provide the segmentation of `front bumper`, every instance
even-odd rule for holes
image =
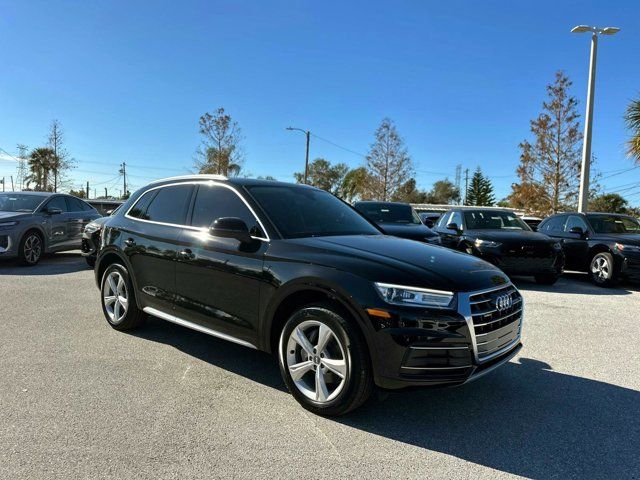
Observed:
[[[376,383],[382,388],[393,389],[417,386],[434,386],[459,385],[476,379],[505,363],[520,350],[523,307],[522,297],[514,286],[510,284],[480,292],[462,293],[457,294],[455,310],[427,310],[415,307],[399,307],[390,312],[389,319],[371,318],[377,331],[375,338]],[[492,306],[498,297],[506,295],[511,298],[511,306],[499,312]]]

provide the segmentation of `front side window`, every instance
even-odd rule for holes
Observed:
[[[44,197],[38,195],[34,195],[17,193],[0,193],[0,211],[7,212],[23,212],[28,213],[33,212],[44,199]]]
[[[145,194],[135,205],[129,213],[130,216],[154,222],[181,225],[185,223],[186,212],[193,188],[192,184],[182,184],[162,187],[161,187]],[[150,195],[156,192],[152,198]]]
[[[191,225],[195,227],[205,228],[209,228],[215,220],[224,217],[230,217],[239,218],[244,221],[252,235],[258,237],[264,235],[261,230],[255,217],[237,194],[229,188],[223,186],[203,184],[199,186],[194,205]]]
[[[478,210],[464,212],[465,220],[467,228],[471,230],[519,230],[530,231],[530,227],[514,213],[505,211]]]
[[[573,228],[577,227],[581,228],[583,232],[588,232],[588,226],[582,218],[578,216],[573,215],[568,218],[566,223],[564,231],[570,233]]]
[[[274,224],[284,238],[292,238],[343,235],[373,235],[382,234],[370,222],[356,211],[334,196],[324,191],[302,186],[275,186],[255,185],[247,187],[250,193]]]
[[[53,198],[46,204],[46,209],[51,209],[53,208],[60,209],[62,213],[66,213],[68,210],[66,202],[64,197],[62,196],[57,196]]]
[[[640,222],[634,218],[627,216],[605,215],[588,215],[587,218],[596,233],[603,234],[636,234],[640,233]]]
[[[551,218],[545,222],[542,228],[542,231],[549,232],[560,232],[564,230],[564,226],[566,217],[562,216],[557,216]]]
[[[462,216],[460,212],[454,211],[451,216],[447,224],[456,224],[458,228],[458,229],[462,229],[463,225]]]

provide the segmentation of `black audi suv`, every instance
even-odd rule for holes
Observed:
[[[394,202],[361,201],[355,203],[354,207],[362,214],[377,225],[384,233],[395,236],[440,245],[440,240],[439,235],[426,226],[410,204]]]
[[[442,216],[434,229],[442,238],[443,245],[481,258],[497,266],[507,274],[529,276],[533,276],[538,283],[551,285],[555,283],[563,271],[564,263],[564,256],[560,242],[540,233],[535,232],[513,212],[508,210],[472,208],[451,209]]]
[[[307,410],[324,415],[341,415],[363,404],[376,385],[390,390],[410,386],[458,385],[478,378],[511,359],[521,347],[522,297],[505,274],[491,264],[457,251],[386,235],[353,208],[327,192],[312,187],[267,181],[200,175],[161,180],[139,190],[105,223],[95,269],[104,315],[111,326],[119,331],[139,326],[147,314],[251,348],[275,353],[284,381],[293,395]]]
[[[540,231],[560,242],[565,253],[567,269],[589,273],[594,283],[601,286],[614,286],[623,276],[636,281],[640,281],[640,223],[636,218],[626,215],[603,213],[564,213],[548,217],[538,226]]]

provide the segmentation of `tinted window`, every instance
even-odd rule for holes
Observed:
[[[439,228],[445,228],[448,223],[448,219],[452,216],[450,212],[445,212],[445,213],[441,215],[436,225]]]
[[[69,196],[70,197],[64,197],[66,201],[67,207],[70,212],[80,212],[85,210],[84,206],[83,205],[84,203],[77,199]]]
[[[410,205],[387,203],[360,203],[356,205],[356,209],[373,221],[377,223],[421,224],[421,222],[418,216]]]
[[[220,186],[200,185],[197,194],[194,206],[191,225],[198,227],[203,227],[208,228],[217,219],[223,217],[233,217],[242,219],[246,224],[253,236],[260,236],[264,235],[261,231],[254,216],[242,200],[235,192],[228,188]]]
[[[587,224],[585,222],[581,217],[573,215],[573,216],[568,217],[568,219],[564,228],[565,232],[570,232],[572,228],[577,227],[579,227],[585,232],[589,231],[588,230]]]
[[[0,211],[11,212],[33,212],[37,207],[46,198],[36,195],[9,193],[0,193]]]
[[[522,230],[529,231],[530,229],[515,213],[503,211],[466,211],[464,214],[466,226],[467,229],[476,230],[480,229],[487,230]]]
[[[158,192],[158,190],[151,190],[140,197],[138,200],[128,213],[128,215],[136,218],[145,219],[149,219],[146,216],[146,212],[147,208]]]
[[[542,231],[549,232],[561,232],[564,230],[564,226],[566,218],[565,216],[556,216],[558,217],[553,217],[547,220],[542,227]]]
[[[301,186],[268,186],[256,185],[248,187],[250,192],[285,238],[339,235],[381,234],[374,226],[355,210],[329,193],[323,191]]]
[[[588,215],[587,217],[593,228],[596,233],[613,234],[635,234],[640,233],[640,223],[634,218],[626,216],[602,215]]]
[[[461,230],[463,226],[462,217],[461,213],[456,211],[457,212],[453,212],[447,224],[455,223],[458,227]]]
[[[185,223],[186,212],[190,198],[193,185],[189,184],[160,187],[157,194],[151,201],[144,214],[144,218],[151,221],[180,225]]]
[[[63,213],[68,211],[67,205],[63,196],[57,196],[53,198],[46,204],[46,208],[51,209],[51,208],[55,208],[60,209]]]

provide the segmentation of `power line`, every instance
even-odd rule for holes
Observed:
[[[361,153],[355,151],[324,138],[317,135],[311,132],[311,136],[318,139],[323,141],[343,150],[348,152],[366,159],[368,157],[367,156]]]

